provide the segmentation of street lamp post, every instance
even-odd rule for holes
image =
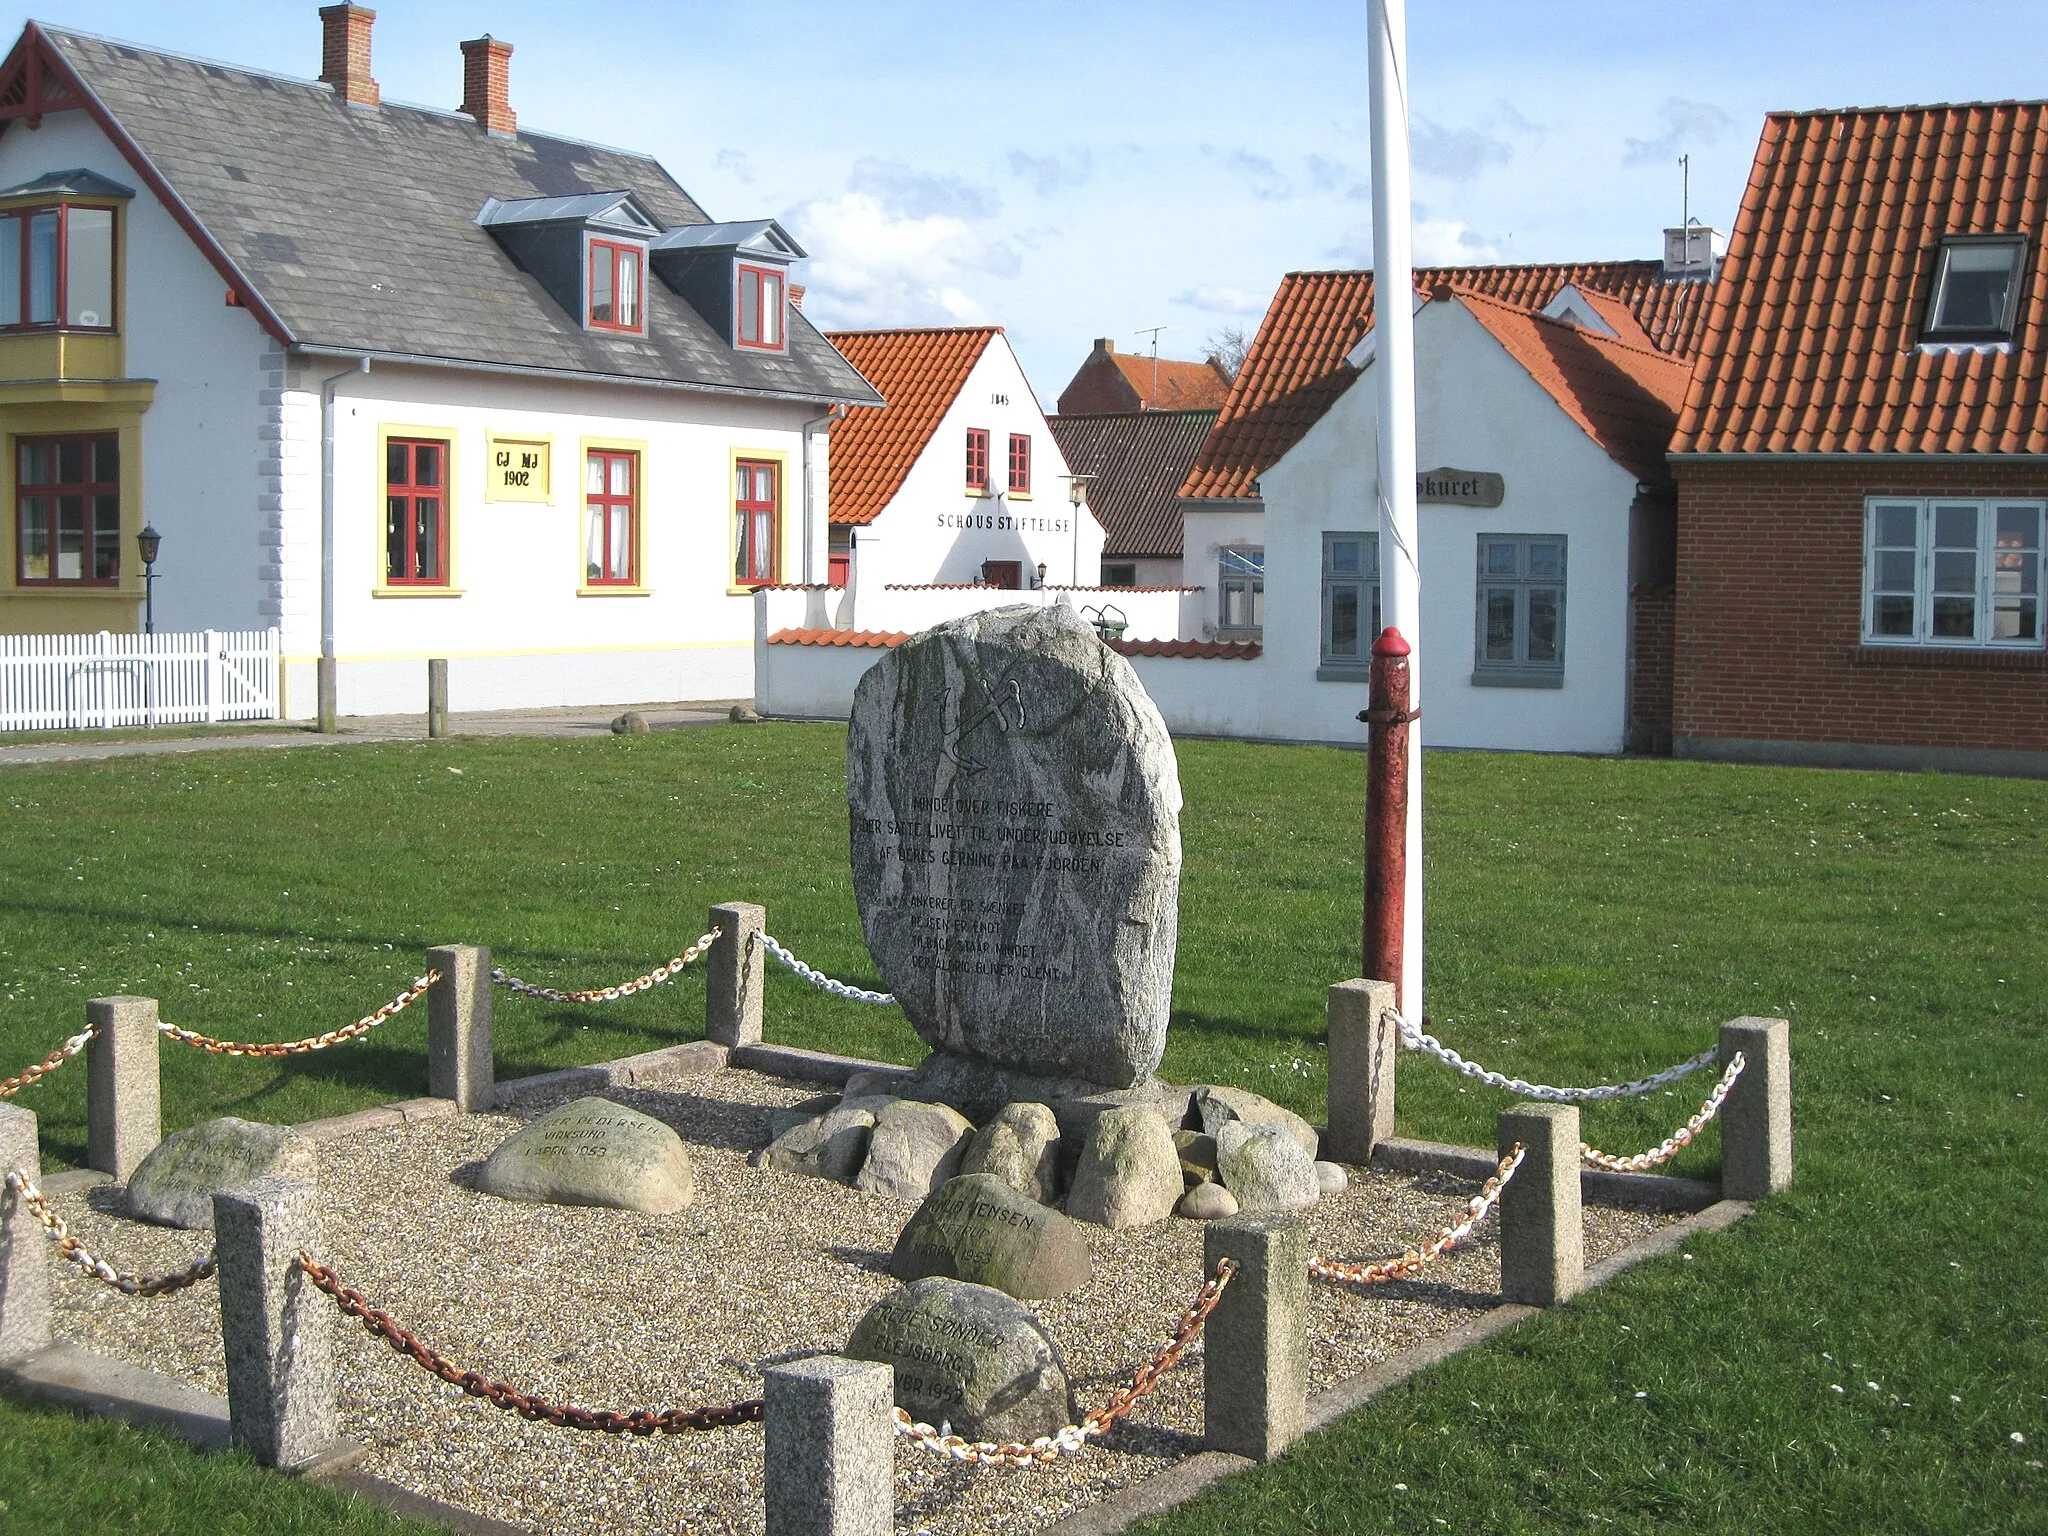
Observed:
[[[157,578],[154,569],[160,551],[161,535],[150,525],[146,525],[137,536],[139,554],[145,565],[145,634],[153,634],[153,585]]]
[[[1089,475],[1070,474],[1065,477],[1068,481],[1071,533],[1070,584],[1077,588],[1083,585],[1079,580],[1078,561],[1078,533],[1079,519],[1087,500],[1087,485],[1095,476]]]

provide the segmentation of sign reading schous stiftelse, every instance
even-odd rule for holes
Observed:
[[[1492,472],[1441,467],[1417,473],[1417,502],[1424,504],[1447,504],[1489,508],[1499,507],[1504,500],[1505,484],[1503,475]]]

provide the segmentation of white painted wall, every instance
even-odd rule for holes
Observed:
[[[1077,519],[1068,498],[1067,464],[1006,336],[991,339],[896,495],[872,523],[855,528],[856,579],[862,586],[978,582],[984,560],[1019,560],[1027,585],[1040,561],[1046,565],[1048,583],[1092,586],[1099,582],[1103,533],[1093,514],[1084,510]],[[971,495],[965,491],[965,433],[971,427],[990,431],[990,495]],[[1007,440],[1012,432],[1031,436],[1033,461],[1029,498],[1007,493]]]
[[[1264,545],[1266,518],[1255,502],[1217,505],[1188,504],[1183,513],[1183,582],[1205,588],[1202,636],[1214,636],[1221,619],[1220,560],[1224,548]]]
[[[786,629],[819,629],[912,634],[957,617],[1009,606],[1065,603],[1089,620],[1121,614],[1126,626],[1122,637],[1133,640],[1167,640],[1189,638],[1197,633],[1201,592],[1189,589],[1055,588],[1012,590],[981,586],[930,586],[926,587],[766,589],[757,594],[756,634],[764,636]]]

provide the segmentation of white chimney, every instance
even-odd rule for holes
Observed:
[[[1726,249],[1726,236],[1720,231],[1695,221],[1688,226],[1669,227],[1664,230],[1663,274],[1667,279],[1706,280],[1712,277]]]

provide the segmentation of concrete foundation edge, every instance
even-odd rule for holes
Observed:
[[[1619,1173],[1586,1167],[1581,1173],[1582,1198],[1598,1204],[1665,1212],[1697,1212],[1713,1205],[1722,1199],[1719,1186],[1711,1182],[1645,1173]],[[1375,1146],[1371,1165],[1385,1171],[1413,1173],[1442,1172],[1482,1181],[1494,1173],[1500,1159],[1490,1151],[1405,1138],[1389,1138]]]
[[[1858,743],[1785,741],[1761,739],[1696,737],[1680,735],[1673,738],[1672,755],[1680,759],[1748,764],[1911,772],[1934,771],[1962,774],[2048,779],[2048,751],[1931,746],[1901,746]]]

